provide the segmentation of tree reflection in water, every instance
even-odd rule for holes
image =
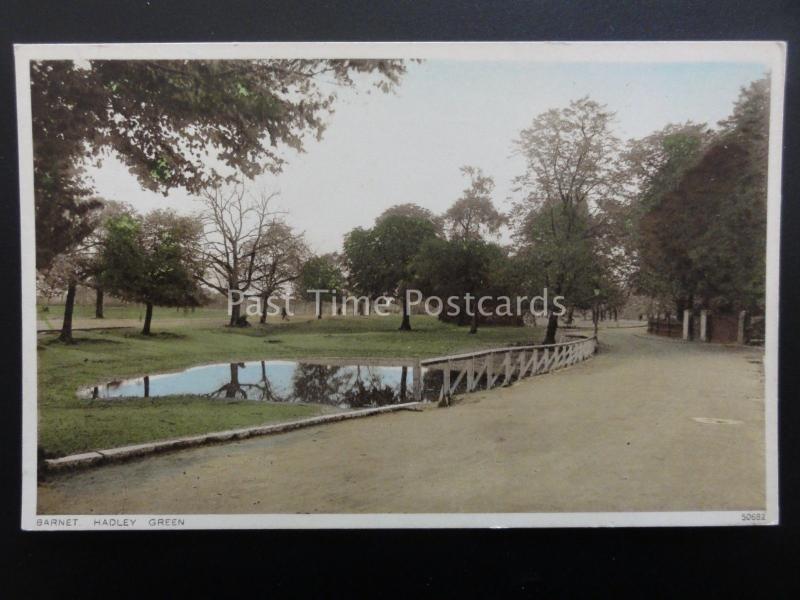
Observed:
[[[245,363],[230,363],[230,381],[207,395],[216,398],[267,401],[272,402],[288,402],[321,404],[346,408],[357,408],[388,405],[407,401],[409,368],[401,367],[399,381],[394,385],[385,382],[382,374],[373,367],[361,365],[344,366],[304,363],[297,363],[292,374],[289,389],[285,390],[285,395],[278,394],[268,376],[265,361],[261,361],[261,375],[259,380],[253,383],[243,383],[240,379],[240,369],[246,368]]]
[[[385,384],[381,375],[368,366],[357,365],[346,367],[299,363],[295,371],[293,381],[293,393],[295,401],[316,403],[353,408],[387,405],[405,401],[408,372],[407,367],[402,367],[400,381],[397,387]]]
[[[235,398],[275,402],[285,402],[286,400],[273,391],[271,384],[267,376],[265,361],[260,361],[261,377],[256,383],[241,383],[239,379],[239,370],[247,367],[242,363],[230,363],[230,381],[208,395],[215,398],[237,399]]]

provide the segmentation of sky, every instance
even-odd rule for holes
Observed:
[[[397,90],[389,95],[366,89],[342,90],[322,141],[309,138],[303,154],[287,153],[288,163],[281,174],[259,176],[252,185],[258,189],[279,193],[274,206],[286,212],[286,221],[304,233],[314,252],[340,251],[343,236],[356,226],[370,227],[381,212],[395,204],[416,203],[437,213],[444,212],[460,195],[468,182],[458,169],[465,165],[478,166],[496,182],[494,201],[499,210],[508,210],[513,178],[524,171],[524,160],[512,154],[513,142],[541,111],[568,106],[569,102],[587,95],[615,113],[614,133],[622,139],[642,137],[669,124],[690,120],[714,125],[729,114],[740,88],[765,75],[765,67],[754,63],[565,63],[429,60],[420,64],[412,63]],[[140,212],[168,206],[187,214],[200,210],[199,202],[180,189],[165,196],[143,190],[122,164],[113,159],[104,161],[102,167],[89,169],[99,196],[132,204]]]

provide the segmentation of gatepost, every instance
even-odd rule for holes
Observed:
[[[708,310],[703,309],[700,313],[700,341],[707,342],[709,341],[708,330]]]
[[[748,313],[743,309],[739,314],[737,336],[737,344],[744,344],[748,341],[745,339]]]
[[[688,341],[690,338],[690,330],[691,310],[687,309],[683,311],[683,339]]]

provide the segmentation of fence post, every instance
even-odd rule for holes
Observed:
[[[746,344],[748,340],[746,340],[746,331],[747,311],[742,310],[739,314],[737,336],[737,344]]]
[[[708,330],[708,310],[703,309],[700,313],[700,341],[707,342],[709,341]]]
[[[412,373],[412,377],[413,393],[415,402],[422,402],[422,384],[421,367],[420,360],[416,359],[414,363]]]
[[[683,339],[687,341],[690,339],[690,327],[691,313],[689,309],[685,309],[683,312]]]

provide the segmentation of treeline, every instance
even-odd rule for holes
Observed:
[[[469,184],[443,215],[409,202],[383,212],[370,227],[358,227],[344,236],[341,253],[313,256],[304,240],[273,207],[273,195],[252,189],[251,178],[264,171],[279,173],[284,161],[275,148],[302,148],[307,133],[320,136],[333,101],[316,83],[320,74],[352,87],[352,72],[372,73],[379,89],[386,91],[399,82],[405,70],[402,61],[92,61],[88,67],[59,62],[35,63],[32,68],[37,244],[37,265],[42,286],[67,292],[62,340],[71,341],[71,310],[78,284],[146,305],[144,333],[149,333],[153,306],[196,306],[210,294],[260,294],[263,323],[269,295],[326,288],[325,301],[348,293],[373,299],[390,295],[402,303],[409,288],[437,297],[536,297],[548,290],[546,343],[554,343],[559,320],[552,299],[563,296],[569,322],[574,310],[619,310],[633,291],[656,299],[665,311],[699,308],[763,310],[766,230],[766,174],[769,108],[768,79],[757,81],[742,91],[730,117],[714,128],[694,123],[673,124],[643,139],[623,142],[613,134],[614,113],[587,97],[539,114],[512,142],[513,151],[524,160],[524,168],[514,180],[510,206],[501,209],[494,203],[494,180],[477,167],[462,167]],[[192,192],[203,206],[196,216],[182,216],[167,210],[138,216],[129,205],[94,198],[81,166],[109,151],[122,158],[145,188],[163,192],[180,187]],[[201,158],[211,149],[236,175],[224,177]],[[458,320],[476,333],[481,321],[477,311],[460,310]],[[234,304],[229,325],[244,325],[247,319]],[[411,329],[410,310],[403,306],[400,330]],[[503,231],[509,231],[511,243],[501,243]]]
[[[206,190],[199,201],[204,208],[192,215],[180,215],[171,210],[156,210],[142,216],[129,205],[108,201],[101,201],[102,209],[94,213],[90,234],[70,251],[55,258],[48,269],[40,271],[40,289],[56,291],[66,289],[65,315],[61,334],[63,342],[71,339],[71,321],[77,284],[93,287],[98,293],[97,308],[102,309],[101,297],[107,293],[127,301],[145,304],[145,313],[142,334],[149,335],[154,307],[194,307],[207,303],[210,293],[217,292],[226,298],[256,294],[262,297],[261,323],[266,321],[266,299],[298,278],[304,265],[314,263],[302,234],[294,231],[283,218],[283,214],[272,209],[274,194],[254,193],[239,182]],[[247,324],[239,304],[233,304],[229,325],[234,326]]]
[[[180,229],[180,237],[199,229],[177,221],[178,217],[162,215],[158,226],[131,215],[118,217],[127,223],[104,228],[105,201],[94,196],[93,184],[84,171],[88,164],[99,164],[109,153],[121,159],[144,189],[165,193],[178,188],[206,197],[236,174],[248,180],[264,172],[279,173],[285,163],[283,149],[303,150],[308,136],[320,139],[336,101],[335,88],[353,88],[355,74],[371,76],[371,83],[382,92],[390,92],[407,71],[403,60],[266,59],[262,60],[92,60],[81,63],[65,60],[32,62],[30,66],[36,232],[36,263],[40,283],[51,292],[54,285],[68,292],[61,340],[72,342],[71,319],[76,287],[87,282],[97,285],[98,246],[92,234],[116,234],[127,228],[129,240],[114,247],[161,239],[149,248],[157,257],[123,258],[146,270],[163,259],[173,267],[192,272],[197,263],[183,264],[186,256],[169,241]],[[224,238],[222,251],[213,262],[221,277],[217,287],[246,285],[256,267],[242,265],[238,258],[251,256],[239,247],[226,249]],[[189,288],[170,296],[169,302],[195,302],[198,290]],[[176,284],[187,273],[174,273]],[[188,236],[181,241],[194,243]]]
[[[643,293],[661,301],[662,310],[680,315],[684,309],[713,309],[725,312],[744,310],[760,313],[764,311],[766,262],[766,219],[769,107],[769,79],[761,79],[743,89],[729,118],[721,122],[716,132],[703,124],[688,123],[670,126],[630,145],[626,156],[636,188],[632,201],[632,221],[631,252],[635,259],[632,284]]]
[[[621,142],[612,132],[613,113],[587,97],[538,115],[514,142],[514,150],[525,159],[526,168],[515,180],[513,207],[506,213],[497,210],[492,202],[493,180],[474,167],[463,168],[471,183],[445,214],[437,216],[414,204],[394,206],[378,218],[373,228],[355,228],[345,239],[340,272],[326,282],[374,298],[383,294],[403,299],[410,286],[434,296],[487,296],[536,297],[546,288],[551,295],[544,343],[554,343],[558,320],[551,299],[564,296],[570,323],[574,309],[617,312],[633,292],[650,297],[666,312],[705,307],[725,312],[740,310],[764,311],[769,100],[769,81],[766,77],[742,89],[730,116],[718,124],[718,129],[691,122],[668,126],[643,139]],[[475,333],[481,316],[461,310],[457,319]],[[508,224],[514,242],[504,246],[495,241],[499,230]],[[409,311],[404,309],[401,329],[410,329]]]

